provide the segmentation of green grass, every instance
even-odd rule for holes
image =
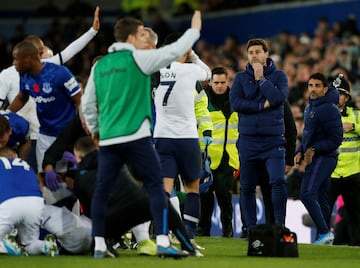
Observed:
[[[75,268],[125,268],[129,267],[138,268],[186,268],[190,267],[203,268],[224,268],[228,267],[245,268],[254,268],[258,267],[265,268],[302,268],[333,267],[337,268],[350,267],[359,267],[360,261],[360,247],[332,246],[324,246],[305,244],[299,244],[299,258],[279,258],[257,257],[247,257],[247,241],[241,239],[219,238],[209,238],[197,237],[197,242],[206,248],[204,252],[205,258],[197,258],[193,257],[180,260],[168,259],[161,259],[157,257],[141,256],[137,256],[136,251],[124,250],[119,250],[120,257],[116,259],[100,259],[96,260],[90,256],[61,256],[54,258],[43,256],[38,256],[20,257],[0,255],[0,268],[55,268],[59,267],[64,268],[70,267]]]

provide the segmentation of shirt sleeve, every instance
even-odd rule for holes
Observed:
[[[149,75],[155,72],[168,65],[172,62],[176,60],[182,55],[189,49],[190,49],[199,37],[201,33],[196,29],[188,29],[177,41],[171,44],[165,46],[158,49],[148,50],[135,50],[133,55],[135,60],[139,67],[145,74]]]
[[[67,95],[70,97],[72,97],[80,92],[80,86],[76,79],[66,66],[59,66],[60,68],[62,67],[62,70],[61,75],[62,73],[61,81],[66,81],[62,83],[64,84],[63,85],[66,90],[65,90]]]
[[[81,102],[81,110],[83,115],[85,119],[86,124],[88,128],[91,133],[97,133],[98,131],[98,113],[97,106],[96,89],[94,81],[94,68],[96,64],[92,67],[86,86],[84,94],[82,95]]]
[[[18,72],[16,70],[14,66],[12,66],[8,68],[3,70],[0,74],[0,106],[2,105],[4,100],[8,99],[9,103],[11,103],[19,92],[19,84],[20,76]]]
[[[3,104],[6,99],[8,92],[8,88],[5,81],[4,81],[2,73],[0,73],[0,106],[3,105]]]
[[[199,81],[203,81],[208,80],[211,78],[211,71],[209,67],[204,63],[194,51],[192,51],[192,53],[190,55],[190,59],[192,62],[193,63],[200,67],[202,71],[202,76],[200,80],[199,78]]]
[[[77,39],[70,44],[63,50],[59,53],[50,58],[45,60],[46,61],[54,63],[60,65],[65,63],[73,57],[78,53],[96,36],[97,32],[96,30],[91,27],[91,28]]]

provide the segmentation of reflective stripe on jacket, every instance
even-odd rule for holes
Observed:
[[[336,167],[331,176],[331,178],[345,178],[349,176],[360,172],[360,126],[359,111],[355,110],[351,107],[346,107],[346,112],[347,116],[342,116],[342,122],[345,123],[345,122],[354,124],[355,128],[353,131],[348,132],[344,132],[342,142],[338,150],[339,150],[338,162]]]

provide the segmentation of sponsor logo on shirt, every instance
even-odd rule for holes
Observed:
[[[41,96],[36,96],[38,97],[34,98],[34,101],[37,103],[47,103],[55,101],[56,98],[53,96],[46,98]]]
[[[100,72],[100,77],[108,76],[113,74],[115,73],[119,73],[126,72],[126,68],[112,68],[112,69],[105,71]]]
[[[70,78],[66,83],[65,81],[64,85],[69,91],[71,91],[75,88],[78,87],[78,83],[75,78],[76,77],[74,77]]]

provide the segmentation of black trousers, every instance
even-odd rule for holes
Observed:
[[[228,165],[225,161],[222,161],[220,165],[217,169],[212,171],[213,173],[214,181],[206,193],[201,194],[201,212],[200,221],[198,225],[198,234],[205,236],[210,236],[211,224],[211,218],[213,213],[214,207],[214,201],[215,195],[221,212],[220,217],[222,225],[222,235],[225,237],[233,237],[233,229],[232,222],[233,216],[232,195],[231,191],[233,183],[233,175],[234,169]]]
[[[358,173],[345,178],[336,179],[332,178],[330,187],[329,198],[330,207],[333,208],[336,200],[339,195],[342,195],[344,202],[344,206],[347,217],[347,235],[349,240],[348,244],[352,246],[360,246],[360,173]],[[337,235],[335,232],[335,241]]]

